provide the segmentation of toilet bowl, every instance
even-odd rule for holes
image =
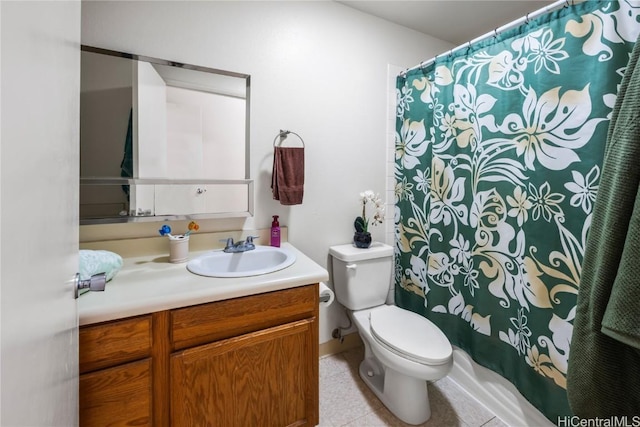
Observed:
[[[427,381],[435,381],[447,375],[453,365],[452,348],[443,332],[429,320],[417,314],[392,305],[385,305],[391,271],[393,250],[390,246],[375,242],[369,249],[361,249],[348,245],[331,246],[330,250],[333,272],[336,300],[350,310],[349,315],[357,328],[365,348],[364,360],[360,364],[359,372],[362,379],[390,411],[407,424],[421,424],[429,419],[431,412],[428,396]]]

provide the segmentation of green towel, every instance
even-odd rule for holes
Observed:
[[[629,417],[640,416],[640,69],[637,65],[640,54],[640,43],[636,42],[619,91],[608,132],[602,176],[594,208],[593,218],[586,245],[568,366],[567,391],[571,408],[575,415],[584,418]]]

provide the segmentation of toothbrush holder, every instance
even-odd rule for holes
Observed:
[[[189,247],[189,236],[178,235],[176,236],[169,236],[169,262],[174,263],[180,263],[188,261]]]

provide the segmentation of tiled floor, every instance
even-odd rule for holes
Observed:
[[[339,354],[327,356],[320,359],[320,427],[354,426],[361,427],[394,426],[409,426],[390,413],[358,376],[358,366],[363,357],[363,348],[359,347]],[[506,425],[447,377],[428,385],[432,413],[431,418],[422,426],[435,427],[506,427]]]

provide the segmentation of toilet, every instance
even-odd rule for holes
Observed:
[[[385,303],[389,287],[393,262],[393,247],[375,241],[368,249],[361,249],[349,244],[330,247],[331,262],[336,300],[349,310],[350,317],[357,328],[365,348],[365,354],[359,368],[361,378],[391,412],[398,418],[408,424],[422,424],[430,418],[431,413],[427,389],[427,381],[435,381],[447,375],[451,369],[453,361],[451,345],[442,331],[426,318],[410,311]]]

